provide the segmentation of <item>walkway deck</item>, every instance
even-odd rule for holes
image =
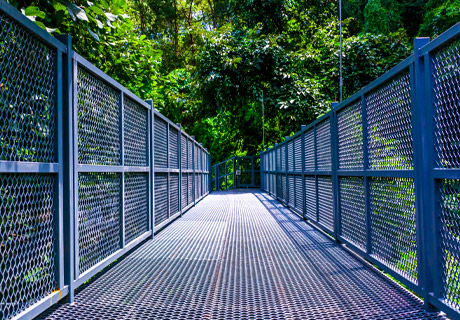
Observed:
[[[266,194],[256,191],[230,191],[213,193],[178,220],[97,279],[79,291],[73,305],[59,305],[42,317],[50,319],[301,319],[441,319],[439,315],[426,313],[420,300],[367,266]]]

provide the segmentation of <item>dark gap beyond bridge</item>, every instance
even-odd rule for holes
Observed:
[[[45,319],[395,319],[442,319],[441,315],[425,312],[421,300],[349,253],[324,234],[311,226],[267,194],[259,191],[234,190],[212,193],[153,239],[148,241],[130,255],[78,291],[73,304],[57,305],[41,317]]]

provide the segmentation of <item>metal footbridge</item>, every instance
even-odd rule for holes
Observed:
[[[265,192],[247,190],[213,192],[182,217],[156,236],[142,245],[134,252],[94,280],[77,291],[73,304],[58,305],[39,318],[45,319],[398,319],[441,319],[442,317],[425,311],[421,300],[365,262],[336,244],[330,237],[308,224]]]

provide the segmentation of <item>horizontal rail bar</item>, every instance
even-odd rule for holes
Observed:
[[[5,161],[0,161],[0,172],[3,173],[55,173],[59,172],[59,163],[51,163],[29,162]]]

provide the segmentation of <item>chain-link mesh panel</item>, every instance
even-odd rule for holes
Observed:
[[[120,201],[121,185],[121,175],[114,173],[80,173],[78,177],[78,230],[79,266],[80,272],[84,272],[116,251],[120,248],[120,223],[121,205]]]
[[[128,243],[140,236],[148,231],[148,218],[149,214],[148,201],[148,174],[144,173],[125,173],[124,200],[125,212],[124,210],[125,220],[125,243]]]
[[[417,254],[416,233],[415,206],[414,183],[412,179],[402,178],[372,178],[370,185],[371,234],[372,242],[372,252],[375,257],[402,275],[409,280],[415,283],[417,282]]]
[[[361,101],[358,101],[343,109],[337,114],[338,134],[339,168],[342,169],[363,169],[363,143],[362,120],[362,110]]]
[[[312,220],[316,221],[317,219],[317,204],[316,195],[317,191],[316,184],[316,178],[313,176],[306,176],[304,177],[305,181],[305,185],[306,209],[305,216]]]
[[[17,23],[0,12],[0,128],[1,132],[0,143],[0,160],[38,162],[55,162],[54,144],[55,140],[56,84],[56,52],[41,42]]]
[[[169,180],[170,186],[170,215],[171,216],[179,212],[179,174],[175,174],[171,173],[170,176]]]
[[[294,204],[295,198],[295,187],[294,176],[292,175],[288,175],[288,205],[294,208],[295,202]]]
[[[187,138],[183,135],[181,135],[181,165],[183,170],[186,169],[187,169]]]
[[[304,133],[305,159],[304,158],[305,166],[304,170],[307,171],[314,171],[315,169],[315,152],[314,135],[314,131],[312,128]]]
[[[157,168],[168,168],[168,156],[167,152],[168,146],[167,139],[168,141],[167,132],[167,123],[163,120],[156,116],[154,118],[154,166]]]
[[[81,68],[78,68],[77,75],[77,94],[78,140],[78,161],[83,164],[104,165],[120,165],[120,138],[119,134],[120,130],[120,93],[101,80]]]
[[[192,141],[189,140],[188,143],[188,161],[188,169],[193,169],[193,145]]]
[[[331,142],[330,123],[329,118],[323,122],[317,126],[316,131],[317,168],[317,170],[324,171],[331,171]]]
[[[304,211],[303,210],[303,189],[302,176],[298,175],[296,175],[295,178],[295,209],[296,209],[300,212]]]
[[[285,202],[287,198],[287,190],[286,179],[286,175],[282,174],[284,175],[281,175],[281,180],[282,194],[282,198]]]
[[[181,204],[182,208],[185,208],[188,204],[188,197],[187,199],[188,193],[188,187],[189,189],[188,183],[188,179],[187,174],[185,174],[183,173],[181,177]],[[213,186],[214,188],[215,181],[213,181]]]
[[[294,163],[294,170],[299,172],[302,171],[302,142],[300,134],[299,136],[298,136],[294,139],[293,143]]]
[[[364,250],[366,249],[366,227],[365,204],[364,183],[364,179],[361,177],[341,177],[339,181],[340,193],[341,230],[341,235],[354,244]]]
[[[168,147],[169,153],[169,167],[175,169],[179,168],[179,159],[178,134],[178,130],[177,130],[171,126],[170,125],[169,134],[169,149]]]
[[[433,68],[433,86],[434,96],[435,129],[436,145],[435,145],[437,156],[435,165],[439,168],[460,168],[460,102],[459,98],[460,92],[459,83],[460,75],[460,71],[458,67],[460,64],[460,42],[456,40],[435,53],[431,56]]]
[[[286,161],[285,152],[286,144],[284,144],[279,148],[280,150],[280,170],[282,171],[286,171]]]
[[[159,225],[159,224],[168,219],[168,174],[160,173],[156,173],[155,176],[154,186],[155,206],[155,226]]]
[[[442,297],[446,299],[447,303],[459,311],[460,307],[460,180],[442,180],[437,182],[437,188],[439,195],[439,205],[441,210],[440,214],[441,226],[441,252],[443,273],[442,278]]]
[[[327,228],[331,231],[333,230],[334,220],[333,204],[332,185],[332,181],[331,177],[318,177],[318,198],[319,206],[318,204],[319,216],[319,220],[318,222]]]
[[[409,73],[410,72],[406,71],[374,90],[367,96],[368,146],[369,168],[374,169],[384,169],[388,170],[397,169],[413,169],[413,157],[411,113],[410,78]]]
[[[193,198],[193,174],[188,174],[188,187],[189,185],[188,192],[188,204],[189,204],[193,203],[194,199]],[[221,186],[218,187],[221,188]],[[225,181],[224,182],[225,184]]]
[[[0,257],[0,319],[6,319],[11,318],[48,295],[55,289],[55,254],[54,215],[55,211],[54,194],[54,176],[47,174],[0,174],[0,242],[1,246]]]
[[[287,170],[289,171],[293,171],[294,169],[294,163],[293,144],[293,140],[289,140],[287,144],[287,153],[288,151],[287,158]]]
[[[124,161],[126,166],[148,166],[147,156],[148,148],[147,144],[148,138],[148,109],[137,103],[125,96],[124,101]]]

